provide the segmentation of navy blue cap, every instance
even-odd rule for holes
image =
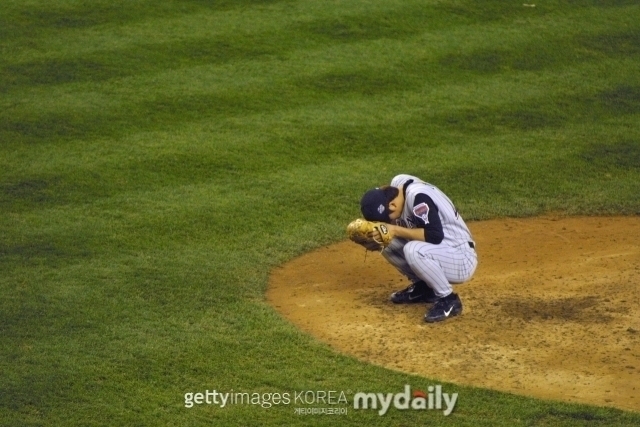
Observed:
[[[366,192],[361,199],[361,211],[365,219],[371,221],[376,221],[389,222],[389,203],[385,194],[379,187]]]

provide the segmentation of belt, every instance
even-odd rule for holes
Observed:
[[[469,241],[468,243],[470,248],[474,249],[475,251],[475,246],[474,242]]]

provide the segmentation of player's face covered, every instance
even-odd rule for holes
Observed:
[[[403,210],[404,198],[401,190],[395,187],[389,186],[383,186],[367,191],[361,199],[361,211],[365,220],[372,221],[390,223],[401,216]]]
[[[404,204],[404,199],[402,191],[400,191],[397,197],[390,201],[388,207],[389,212],[388,216],[390,221],[393,221],[397,219],[402,215]]]

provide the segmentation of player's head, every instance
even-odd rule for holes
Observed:
[[[396,219],[399,215],[394,218],[390,218],[390,214],[397,210],[394,202],[393,210],[389,205],[396,200],[399,195],[399,189],[391,186],[381,186],[367,191],[363,196],[361,200],[361,211],[365,219],[372,221],[390,222],[391,219]]]

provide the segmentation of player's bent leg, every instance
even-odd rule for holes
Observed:
[[[433,268],[435,264],[441,269],[449,283],[462,283],[467,281],[474,275],[477,265],[477,256],[474,250],[466,244],[455,247],[451,247],[443,244],[437,245],[425,242],[414,241],[404,246],[404,254],[408,262],[416,274],[420,275],[416,269]],[[421,267],[422,264],[428,265],[428,267]]]
[[[431,303],[435,302],[438,298],[432,288],[429,286],[417,276],[416,276],[404,257],[403,247],[408,241],[404,239],[395,238],[389,246],[382,251],[382,256],[402,274],[410,279],[411,283],[407,288],[395,292],[391,294],[390,299],[393,303],[398,304]]]
[[[417,282],[421,279],[415,275],[404,256],[404,247],[408,241],[404,239],[394,238],[389,246],[386,247],[382,252],[382,256],[402,274],[407,277],[413,282]]]
[[[477,255],[469,246],[451,247],[444,245],[436,245],[424,242],[414,241],[405,245],[403,249],[407,261],[416,274],[432,286],[436,293],[440,297],[424,316],[426,322],[439,322],[462,313],[462,304],[458,295],[452,291],[451,283],[461,283],[470,279],[477,266]]]
[[[411,241],[406,244],[403,249],[405,258],[414,273],[431,287],[439,298],[445,297],[453,292],[452,288],[441,264],[439,259],[430,253],[436,245],[424,242],[416,241]]]

